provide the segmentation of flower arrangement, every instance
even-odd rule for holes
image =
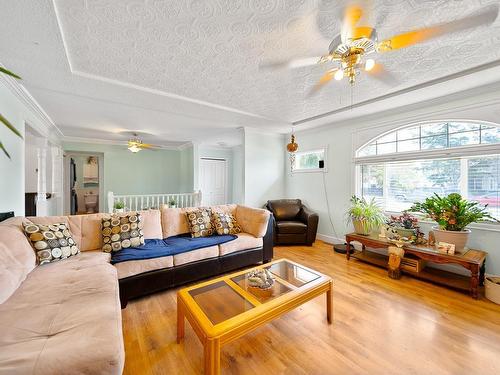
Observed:
[[[418,218],[412,215],[407,211],[403,211],[401,215],[397,216],[393,215],[391,215],[389,221],[389,225],[390,225],[396,228],[411,229],[418,229],[419,227],[418,222]]]
[[[356,233],[366,235],[368,235],[375,229],[386,223],[387,219],[383,212],[382,208],[377,205],[373,197],[369,202],[363,197],[358,197],[354,195],[350,198],[351,205],[346,214],[348,222],[352,220]]]
[[[453,231],[464,231],[466,226],[472,223],[488,221],[493,222],[499,222],[489,214],[486,210],[487,205],[482,208],[478,202],[466,201],[460,194],[456,193],[449,194],[447,197],[442,197],[435,193],[432,197],[427,198],[424,202],[416,202],[410,209],[410,211],[423,213],[429,218],[437,222],[440,230]]]

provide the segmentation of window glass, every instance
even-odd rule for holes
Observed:
[[[419,151],[420,149],[420,140],[418,139],[409,139],[411,140],[406,140],[398,142],[397,144],[398,152]]]
[[[447,125],[448,124],[445,123],[441,124],[432,124],[422,125],[421,128],[421,135],[422,137],[434,135],[445,134],[447,133]]]
[[[402,129],[397,131],[397,137],[398,141],[400,140],[404,140],[418,138],[420,137],[420,128],[419,126],[417,127],[408,128]]]
[[[447,147],[447,136],[445,135],[440,135],[436,136],[429,136],[421,138],[421,149],[423,150],[427,150],[445,148]]]
[[[465,146],[470,145],[479,144],[479,139],[480,135],[479,131],[472,131],[470,132],[454,133],[449,135],[449,146],[452,147]]]
[[[482,128],[481,131],[481,143],[483,144],[487,144],[500,143],[500,128],[495,127],[493,128]]]
[[[390,153],[440,149],[467,146],[481,144],[491,144],[500,143],[500,127],[488,125],[482,125],[474,123],[451,122],[449,123],[427,124],[400,129],[379,138],[362,148],[357,152],[357,156],[370,156],[388,154]]]
[[[449,123],[448,126],[449,133],[464,132],[476,130],[479,130],[480,126],[479,124],[461,123]]]
[[[395,153],[396,151],[396,142],[392,142],[390,143],[378,143],[377,146],[377,153],[378,155],[391,153]]]

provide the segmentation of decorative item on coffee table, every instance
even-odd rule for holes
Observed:
[[[422,213],[439,224],[433,228],[433,232],[437,248],[442,243],[455,245],[455,252],[461,253],[464,249],[471,231],[465,227],[472,223],[489,221],[492,222],[498,222],[498,220],[492,217],[486,210],[487,205],[483,207],[477,202],[468,201],[462,198],[460,194],[454,192],[443,198],[437,194],[428,198],[423,202],[417,202],[411,207],[409,211]]]
[[[252,292],[256,294],[263,295],[269,295],[272,293],[272,289],[275,280],[271,273],[268,269],[258,269],[250,271],[247,275],[248,284],[251,289],[252,287]]]
[[[357,234],[366,235],[367,237],[370,233],[386,223],[387,219],[383,212],[383,208],[379,207],[373,197],[369,202],[363,197],[360,198],[354,195],[350,198],[351,205],[346,214],[348,222],[351,221]]]

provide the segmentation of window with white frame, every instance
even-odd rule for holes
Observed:
[[[319,171],[324,170],[326,164],[325,160],[326,154],[326,150],[324,147],[319,149],[303,151],[299,151],[295,153],[295,157],[293,161],[293,172],[310,171]],[[320,167],[320,163],[321,161],[324,167]]]
[[[356,193],[369,198],[374,197],[386,210],[398,212],[407,209],[416,201],[421,201],[435,193],[443,196],[456,191],[466,198],[488,206],[488,210],[496,218],[500,219],[500,127],[488,123],[474,122],[451,121],[420,124],[398,129],[380,136],[359,149],[355,155],[356,173]]]

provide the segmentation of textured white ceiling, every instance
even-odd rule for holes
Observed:
[[[282,131],[291,123],[347,107],[351,102],[351,93],[345,81],[332,83],[317,95],[310,98],[306,95],[326,69],[322,65],[293,70],[271,71],[259,70],[260,61],[322,54],[339,30],[338,20],[344,1],[272,0],[94,0],[14,1],[0,0],[2,5],[0,28],[0,61],[21,74],[27,87],[66,135],[90,138],[118,138],[118,132],[126,130],[142,130],[165,143],[198,140],[242,126]],[[378,58],[402,83],[392,88],[365,76],[360,77],[352,96],[355,103],[375,98],[500,59],[500,18],[493,25],[447,36],[410,48],[385,54]],[[415,28],[460,18],[497,1],[481,0],[372,0],[371,20],[382,38]]]
[[[266,59],[316,55],[327,51],[328,45],[339,31],[339,18],[343,5],[342,1],[271,0],[239,0],[143,1],[104,0],[98,1],[56,0],[71,65],[74,70],[184,96],[286,121],[296,121],[330,111],[350,100],[346,81],[332,84],[318,96],[306,98],[306,94],[325,70],[325,66],[306,67],[292,71],[259,71],[259,63]],[[354,93],[357,100],[362,100],[427,81],[498,59],[500,55],[500,18],[495,25],[440,38],[428,43],[380,56],[380,60],[402,83],[396,87],[389,87],[375,80],[361,76]],[[371,21],[378,26],[379,39],[415,28],[464,17],[491,2],[477,0],[455,1],[390,0],[373,2]]]

